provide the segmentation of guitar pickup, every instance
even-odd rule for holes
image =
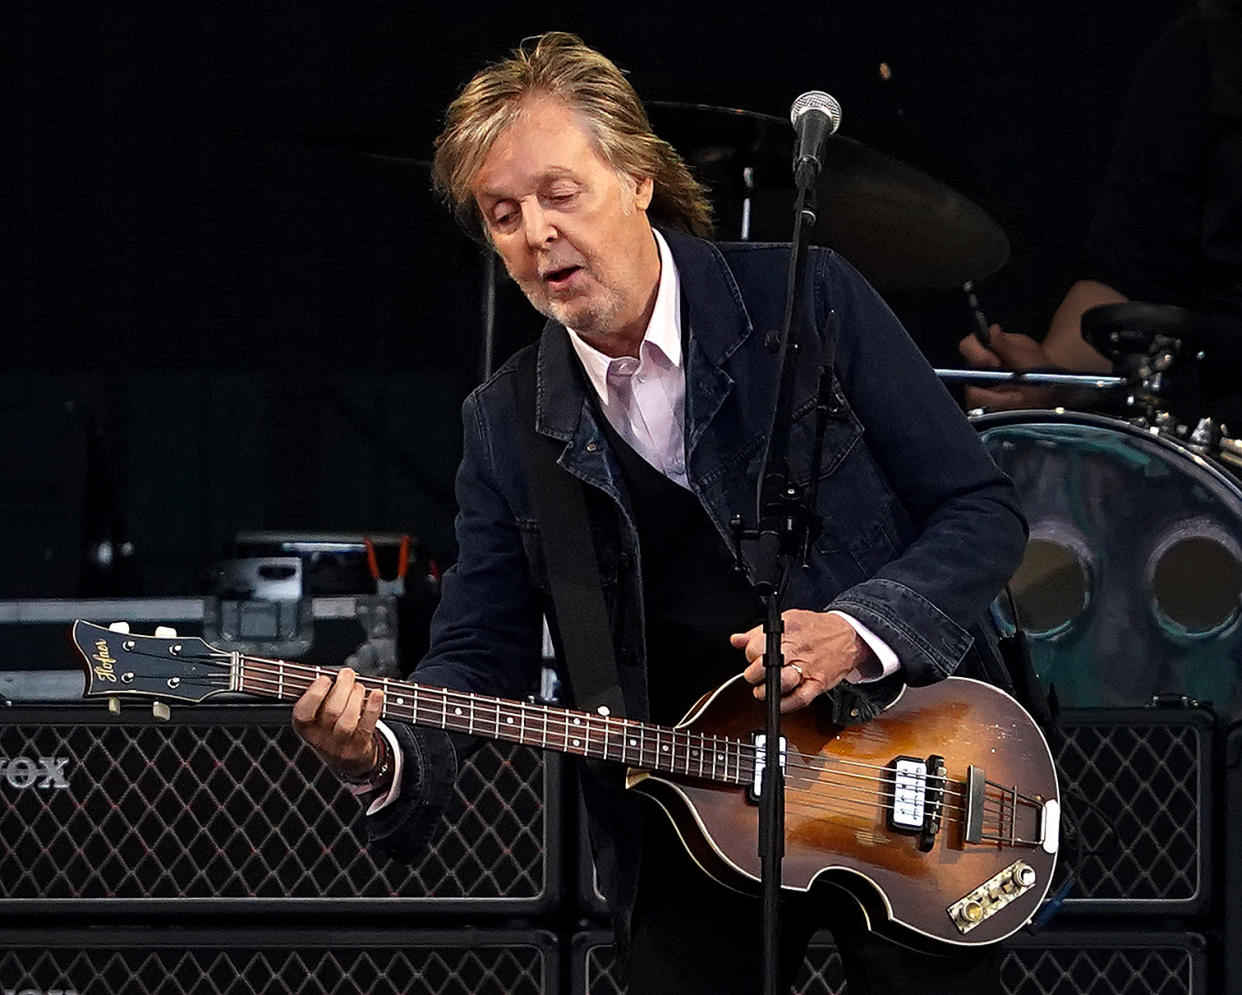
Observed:
[[[946,769],[943,756],[933,755],[924,760],[906,756],[897,757],[891,766],[892,778],[892,794],[888,808],[888,826],[893,831],[919,835],[918,848],[925,853],[932,849],[941,826]]]
[[[912,833],[921,832],[924,826],[926,801],[927,765],[925,761],[903,756],[893,761],[892,797],[888,812],[889,828],[894,831]]]

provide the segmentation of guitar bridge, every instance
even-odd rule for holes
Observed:
[[[1038,847],[1054,855],[1059,849],[1060,806],[1057,800],[1023,794],[1016,786],[1006,787],[987,780],[984,769],[971,765],[967,769],[965,788],[966,801],[963,840],[966,844],[994,844],[1004,846]],[[992,810],[985,819],[985,798],[990,787],[992,794]]]

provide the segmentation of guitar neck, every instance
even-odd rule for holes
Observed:
[[[639,721],[383,678],[359,677],[359,683],[369,690],[383,689],[382,719],[523,744],[541,749],[611,761],[648,770],[687,776],[724,784],[748,785],[754,776],[754,745],[737,739],[691,732]],[[319,675],[334,676],[331,669],[238,655],[232,669],[234,690],[284,701],[295,701]]]

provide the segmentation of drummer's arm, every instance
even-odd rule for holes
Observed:
[[[1111,362],[1085,341],[1081,331],[1081,317],[1090,308],[1101,305],[1126,302],[1128,298],[1109,285],[1093,280],[1079,280],[1071,286],[1053,316],[1048,333],[1043,341],[1044,350],[1053,365],[1072,371],[1108,373],[1112,368]]]

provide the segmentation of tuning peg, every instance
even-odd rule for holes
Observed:
[[[168,704],[160,700],[152,701],[152,712],[155,719],[161,721],[168,721],[171,715],[171,711]]]
[[[111,695],[107,700],[107,707],[110,714],[115,715],[119,715],[121,711],[121,702],[119,698]]]
[[[156,637],[163,638],[174,638],[177,636],[177,632],[175,628],[161,625],[156,627],[154,633]]]
[[[129,622],[124,621],[113,621],[108,627],[110,631],[127,634],[131,631]]]

